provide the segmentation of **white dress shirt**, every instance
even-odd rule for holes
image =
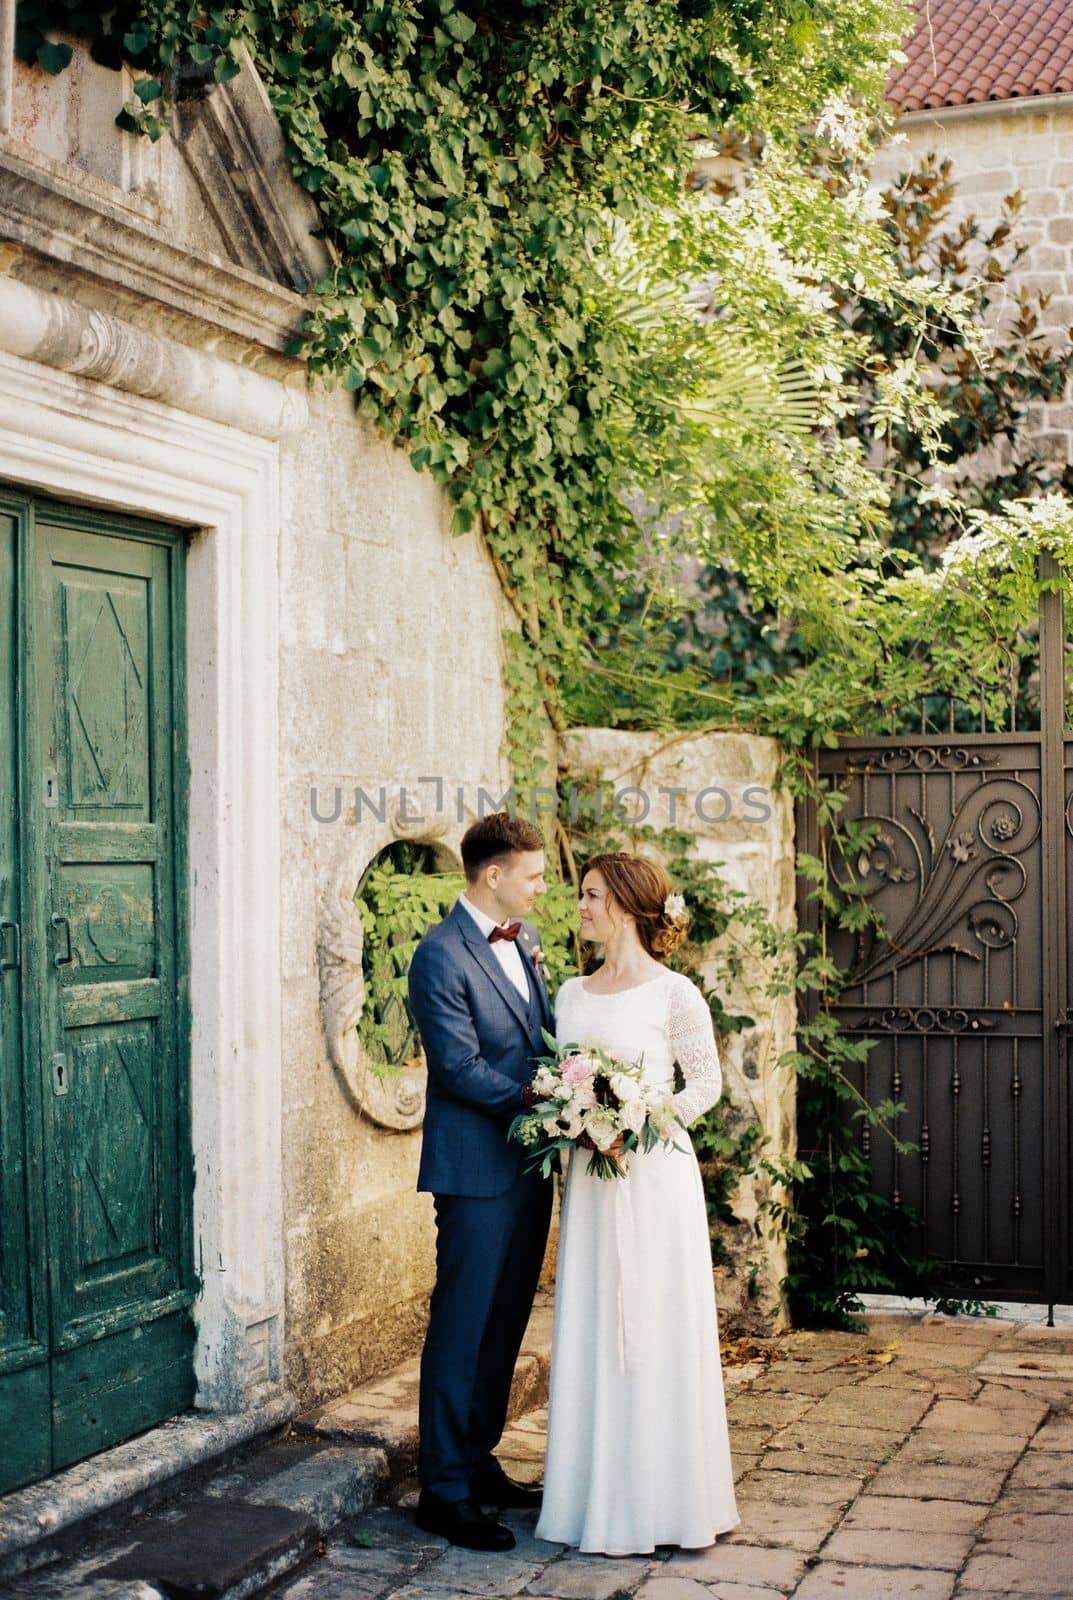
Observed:
[[[498,940],[490,949],[514,987],[526,1002],[530,1001],[530,987],[524,968],[522,955],[516,941],[508,940]],[[463,893],[459,899],[459,903],[478,925],[483,937],[487,940],[494,928],[505,924],[498,924],[490,917],[471,903]]]

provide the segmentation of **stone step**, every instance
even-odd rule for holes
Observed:
[[[347,1445],[321,1445],[304,1441],[287,1441],[293,1448],[264,1452],[243,1470],[218,1476],[206,1486],[206,1495],[224,1502],[264,1506],[281,1506],[311,1519],[321,1534],[326,1534],[341,1521],[371,1507],[390,1480],[386,1452],[375,1447]]]
[[[285,1429],[297,1408],[292,1396],[273,1391],[237,1414],[186,1413],[117,1446],[0,1499],[0,1583],[81,1550],[91,1540],[165,1500],[202,1482],[221,1463],[230,1463]]]
[[[322,1548],[319,1530],[311,1517],[280,1506],[254,1506],[228,1501],[192,1497],[177,1506],[149,1513],[125,1538],[74,1563],[32,1574],[7,1591],[16,1600],[154,1600],[163,1595],[172,1600],[246,1600],[294,1571]]]
[[[0,1593],[8,1600],[156,1600],[161,1594],[180,1600],[247,1600],[296,1570],[320,1550],[323,1537],[345,1518],[369,1508],[389,1475],[384,1452],[363,1447],[318,1446],[315,1441],[287,1438],[210,1479],[202,1488],[143,1516],[134,1516],[120,1533],[104,1537],[78,1557],[24,1576]]]

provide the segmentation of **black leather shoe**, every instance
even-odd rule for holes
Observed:
[[[489,1466],[477,1469],[472,1476],[470,1484],[472,1498],[482,1506],[489,1505],[501,1509],[539,1509],[542,1504],[542,1487],[519,1484],[509,1478],[498,1463]]]
[[[457,1502],[449,1502],[428,1490],[421,1490],[416,1516],[417,1526],[423,1531],[441,1536],[454,1545],[473,1550],[493,1552],[503,1552],[515,1547],[515,1537],[509,1529],[485,1514],[473,1500],[467,1499]]]

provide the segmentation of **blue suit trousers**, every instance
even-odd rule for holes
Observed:
[[[421,1366],[419,1478],[423,1487],[451,1502],[468,1498],[473,1470],[487,1463],[505,1427],[512,1378],[540,1273],[550,1221],[553,1185],[538,1175],[526,1174],[496,1196],[434,1195],[437,1234],[437,1274]]]

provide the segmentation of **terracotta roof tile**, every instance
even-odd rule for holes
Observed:
[[[902,109],[911,110],[1069,92],[1073,81],[1073,0],[914,0],[920,21],[904,47],[909,62],[890,77],[887,97]]]

